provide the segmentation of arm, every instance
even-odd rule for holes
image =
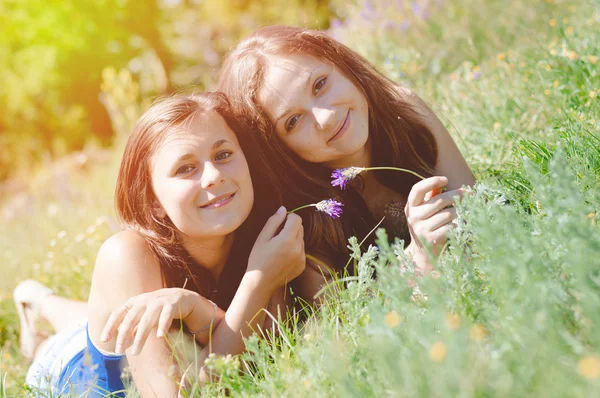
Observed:
[[[457,217],[453,206],[455,196],[462,197],[467,191],[460,188],[464,185],[470,186],[475,183],[474,177],[464,158],[444,125],[425,102],[411,91],[405,88],[398,88],[402,98],[408,103],[421,115],[422,119],[433,135],[438,149],[438,154],[434,170],[434,176],[442,176],[446,178],[432,177],[416,184],[409,195],[405,211],[412,238],[410,245],[405,249],[405,253],[413,258],[413,263],[416,269],[426,273],[433,269],[429,256],[423,249],[419,239],[424,241],[433,246],[433,253],[438,254],[445,243],[447,234],[452,227],[452,221]],[[441,194],[444,187],[448,190]]]
[[[438,149],[438,155],[434,170],[434,175],[439,176],[446,176],[448,180],[447,190],[453,190],[459,188],[464,185],[470,186],[475,183],[474,177],[469,167],[450,134],[443,124],[426,103],[411,90],[404,88],[399,88],[401,95],[406,102],[412,105],[415,110],[421,115],[422,119],[433,135]]]
[[[245,349],[243,339],[262,327],[265,317],[264,311],[270,299],[278,289],[281,290],[286,283],[296,277],[303,271],[305,263],[304,258],[303,231],[300,217],[294,214],[287,216],[283,207],[278,213],[269,219],[258,238],[250,256],[246,272],[229,308],[212,333],[212,340],[195,356],[202,365],[210,353],[221,354],[239,354]],[[201,328],[206,325],[205,321],[210,322],[214,309],[211,303],[209,315],[206,310],[206,300],[196,294],[190,293],[177,288],[171,288],[140,295],[127,301],[132,307],[126,311],[120,309],[114,310],[106,327],[109,335],[118,327],[119,333],[117,341],[122,341],[126,347],[132,342],[130,337],[137,328],[135,344],[140,346],[140,358],[148,352],[143,343],[151,343],[157,336],[147,331],[156,327],[161,331],[173,319],[182,319],[191,328]],[[200,374],[201,380],[207,380],[203,367]],[[279,227],[287,217],[285,224],[280,233],[276,234]],[[162,316],[165,309],[168,316]]]
[[[92,279],[88,311],[90,337],[99,348],[111,352],[115,351],[115,341],[101,342],[101,332],[112,311],[127,301],[130,297],[163,288],[163,284],[159,265],[142,237],[132,231],[123,231],[108,239],[102,246],[98,255]],[[169,377],[169,369],[172,364],[172,353],[166,341],[151,335],[148,339],[144,350],[137,356],[126,353],[135,384],[142,397],[165,396],[163,397],[177,396],[177,374]]]
[[[326,295],[323,294],[316,298],[317,293],[319,293],[325,285],[335,279],[335,272],[326,262],[316,258],[317,257],[307,255],[307,266],[302,274],[293,281],[293,285],[295,293],[312,304],[323,304],[326,300]]]

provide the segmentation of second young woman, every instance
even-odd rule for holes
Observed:
[[[288,26],[271,26],[259,30],[238,44],[225,59],[220,75],[218,87],[230,97],[237,118],[250,127],[254,139],[261,148],[265,163],[270,165],[274,181],[281,189],[283,202],[289,209],[330,197],[339,197],[344,204],[344,214],[339,222],[316,212],[303,213],[306,236],[306,251],[338,271],[347,260],[347,237],[355,235],[362,239],[381,219],[390,236],[404,239],[407,251],[413,256],[416,265],[425,270],[431,268],[423,243],[434,245],[432,249],[440,251],[455,218],[454,198],[465,193],[461,186],[474,184],[473,175],[445,127],[422,100],[410,91],[389,80],[364,58],[323,32]],[[423,181],[411,174],[395,171],[363,171],[343,192],[331,186],[331,171],[350,167],[398,167],[411,170],[425,177]],[[312,264],[298,280],[306,295],[310,295],[315,284],[302,282],[319,280],[322,270]]]

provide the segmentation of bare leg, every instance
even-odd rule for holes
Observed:
[[[87,317],[87,302],[73,300],[51,294],[51,295],[46,296],[40,307],[39,316],[49,322],[55,331],[57,333],[77,321]],[[37,347],[35,348],[34,359],[42,351],[42,347],[49,342],[47,338],[38,343]]]
[[[74,300],[69,299],[52,294],[47,296],[41,304],[39,314],[42,318],[48,321],[56,332],[59,332],[72,324],[76,321],[87,318],[87,302]]]
[[[37,330],[36,321],[40,317],[48,321],[57,333],[79,320],[83,320],[87,315],[87,303],[68,299],[54,295],[51,289],[34,280],[24,280],[13,290],[13,296],[19,317],[21,327],[19,344],[21,351],[26,358],[33,359],[48,335]]]

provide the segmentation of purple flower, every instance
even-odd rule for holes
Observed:
[[[349,183],[360,173],[366,169],[352,166],[344,169],[338,169],[334,170],[331,176],[333,180],[331,183],[333,187],[338,186],[342,189],[345,189],[348,183]]]
[[[324,212],[334,219],[339,218],[342,213],[342,209],[340,208],[344,205],[342,203],[337,201],[334,199],[327,199],[319,202],[315,205],[318,211]]]

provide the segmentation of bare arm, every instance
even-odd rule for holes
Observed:
[[[469,167],[450,134],[443,124],[427,104],[413,92],[405,88],[399,88],[400,92],[404,99],[413,106],[415,110],[419,113],[435,138],[438,150],[438,155],[434,171],[434,175],[439,176],[446,176],[448,180],[447,190],[453,190],[459,188],[463,185],[472,186],[475,182],[474,177]]]
[[[112,311],[124,303],[133,296],[163,288],[159,265],[142,237],[131,231],[123,231],[106,240],[98,255],[94,271],[89,301],[89,323],[90,337],[100,349],[111,352],[115,351],[116,340],[101,342],[101,332]],[[170,376],[169,370],[172,364],[172,353],[165,340],[151,334],[144,349],[139,356],[133,356],[127,351],[127,358],[134,382],[142,397],[169,397],[177,395],[177,373]]]
[[[405,211],[412,238],[411,244],[406,248],[405,253],[412,257],[415,268],[422,272],[430,272],[433,268],[428,256],[418,240],[422,240],[432,245],[434,254],[438,254],[446,241],[446,237],[452,226],[452,222],[456,216],[456,212],[453,207],[453,197],[464,195],[467,191],[460,188],[464,186],[472,186],[475,182],[474,176],[456,144],[443,124],[426,103],[409,89],[399,88],[400,94],[420,115],[434,137],[438,151],[433,177],[415,184],[409,195]],[[441,195],[442,188],[448,190]]]

